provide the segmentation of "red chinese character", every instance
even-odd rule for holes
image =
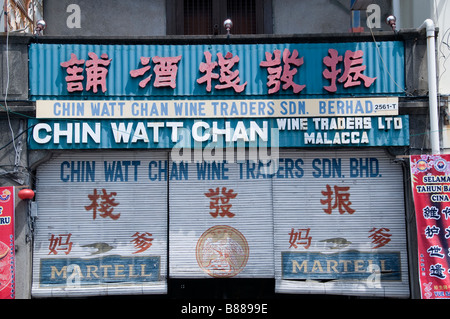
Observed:
[[[237,193],[233,193],[233,189],[227,190],[226,186],[221,188],[222,195],[220,195],[219,186],[214,190],[209,188],[209,192],[204,195],[211,198],[210,209],[214,209],[214,212],[210,212],[211,216],[215,218],[219,215],[222,217],[226,216],[231,218],[235,216],[235,214],[229,211],[232,206],[233,205],[229,204],[230,199],[237,197]],[[220,200],[220,205],[219,203]]]
[[[152,245],[153,238],[150,237],[153,235],[147,232],[143,233],[136,232],[132,237],[137,237],[131,241],[135,246],[138,250],[134,252],[133,253],[133,254],[140,253],[150,248]]]
[[[344,61],[344,72],[338,80],[341,83],[345,82],[344,84],[344,88],[360,85],[361,83],[359,79],[363,80],[365,87],[369,87],[375,80],[377,78],[371,78],[361,73],[366,69],[366,65],[362,65],[363,61],[362,56],[363,58],[363,51],[359,50],[354,52],[347,50],[345,54]]]
[[[150,65],[148,65],[150,62],[150,58],[148,57],[142,57],[140,58],[141,64],[145,67],[139,68],[141,69],[131,70],[130,73],[131,77],[135,78],[136,77],[142,76],[151,68]],[[146,88],[145,87],[151,79],[152,75],[151,73],[147,78],[144,79],[139,82],[139,86],[142,88]]]
[[[211,85],[212,79],[217,79],[219,78],[219,74],[211,72],[213,71],[213,69],[219,64],[216,62],[212,62],[211,59],[211,54],[209,51],[205,51],[204,54],[206,62],[202,62],[199,67],[199,71],[206,74],[197,80],[197,84],[201,84],[205,82],[207,83],[206,89],[209,93],[211,90]]]
[[[323,72],[323,76],[331,81],[331,84],[328,86],[324,86],[324,89],[330,92],[335,92],[337,91],[336,82],[337,77],[342,71],[341,69],[337,69],[337,64],[342,61],[342,56],[339,56],[337,50],[333,49],[328,49],[329,54],[330,55],[323,58],[323,62],[326,66],[330,68],[330,70],[326,69]]]
[[[221,89],[232,88],[238,93],[242,92],[247,84],[246,82],[240,86],[239,70],[232,71],[233,66],[240,61],[239,56],[235,55],[234,57],[232,53],[229,52],[223,57],[222,53],[217,53],[218,59],[218,64],[220,67],[220,75],[219,82],[224,84],[218,84],[214,87],[217,89]]]
[[[299,229],[296,233],[293,227],[290,233],[289,232],[290,238],[289,240],[290,246],[289,248],[294,247],[295,249],[299,247],[296,245],[302,245],[307,250],[310,246],[312,237],[310,236],[309,235],[310,228],[304,229]]]
[[[350,195],[348,192],[351,187],[342,187],[335,185],[334,188],[334,195],[330,185],[326,185],[327,190],[320,192],[327,198],[324,200],[320,200],[322,205],[327,205],[327,209],[323,209],[326,214],[331,214],[333,209],[338,208],[340,214],[344,214],[346,212],[352,214],[356,211],[349,206],[352,204],[349,200]],[[333,200],[333,194],[334,196],[334,204],[332,204]]]
[[[181,59],[181,55],[176,57],[153,57],[152,61],[156,64],[154,68],[154,71],[156,75],[154,83],[154,87],[163,87],[168,86],[172,88],[176,88],[176,78],[178,69],[177,64]]]
[[[48,255],[53,254],[57,255],[57,251],[63,251],[66,255],[70,253],[73,244],[70,240],[70,238],[72,234],[61,234],[57,236],[56,237],[53,233],[50,238],[49,241],[50,241],[49,248],[50,251]]]
[[[107,70],[106,66],[110,65],[111,59],[108,60],[108,54],[102,54],[100,60],[95,53],[89,51],[88,55],[91,59],[86,62],[87,81],[86,86],[86,90],[89,91],[92,87],[94,93],[97,93],[97,86],[101,86],[102,93],[106,92],[106,77],[108,73],[108,68]]]
[[[376,245],[372,248],[374,249],[382,247],[389,243],[391,239],[390,238],[392,235],[388,233],[391,230],[387,228],[381,228],[379,229],[373,228],[368,232],[374,232],[368,237],[373,239],[372,243]]]
[[[274,58],[272,58],[272,54],[268,52],[265,53],[266,61],[262,61],[260,64],[261,67],[268,67],[268,77],[267,85],[269,88],[268,94],[272,94],[278,92],[280,88],[280,81],[284,83],[282,87],[283,90],[287,90],[288,88],[292,87],[294,93],[298,93],[302,91],[307,85],[299,85],[293,82],[293,76],[297,73],[297,69],[291,69],[291,64],[300,67],[303,63],[303,57],[298,58],[298,51],[294,50],[292,54],[287,48],[283,52],[283,66],[281,66],[281,50],[274,50]]]
[[[83,65],[85,61],[83,60],[79,60],[75,54],[71,53],[71,57],[69,61],[63,62],[60,65],[65,68],[67,68],[66,73],[67,71],[68,76],[64,77],[67,83],[67,88],[68,92],[83,91],[83,86],[82,82],[85,76],[81,75],[83,68],[76,66],[79,65]]]
[[[304,89],[306,85],[299,85],[293,82],[293,76],[297,73],[297,69],[291,69],[290,66],[292,64],[298,67],[303,64],[303,57],[298,58],[298,51],[293,49],[292,56],[288,49],[283,50],[283,63],[284,61],[283,72],[281,77],[281,81],[285,83],[282,88],[286,90],[290,87],[292,87],[294,93],[298,93]]]
[[[102,193],[101,195],[97,193],[97,189],[94,189],[93,194],[87,196],[91,201],[91,205],[85,207],[86,211],[93,210],[93,219],[96,219],[96,214],[98,210],[100,217],[104,218],[109,217],[114,220],[116,220],[120,217],[120,213],[113,215],[114,207],[120,204],[116,202],[114,197],[118,194],[116,192],[112,192],[108,194],[105,189],[102,189]]]
[[[281,50],[274,50],[274,57],[272,60],[272,54],[269,52],[265,52],[266,61],[262,61],[260,64],[261,67],[267,67],[268,74],[267,79],[268,79],[267,83],[267,87],[269,87],[268,93],[271,94],[278,92],[280,88],[280,80],[282,71],[281,62]]]

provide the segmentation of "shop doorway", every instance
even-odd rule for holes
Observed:
[[[275,298],[275,279],[252,279],[224,278],[212,278],[210,279],[171,279],[168,281],[169,287],[168,294],[170,298],[182,299],[184,298],[195,299],[268,299]]]

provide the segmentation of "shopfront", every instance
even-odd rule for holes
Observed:
[[[395,297],[409,297],[409,284],[402,166],[392,159],[386,148],[409,146],[409,117],[399,114],[399,102],[404,84],[404,50],[402,42],[384,42],[241,44],[193,44],[189,45],[147,44],[31,44],[30,49],[30,95],[36,102],[36,119],[30,119],[29,149],[51,153],[51,157],[37,168],[36,199],[38,208],[33,256],[33,297],[151,294],[168,294],[168,281],[172,279],[273,279],[275,293]]]

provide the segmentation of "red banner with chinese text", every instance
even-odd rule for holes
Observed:
[[[15,299],[15,265],[14,232],[14,187],[0,187],[0,299]]]
[[[418,255],[419,279],[422,299],[435,299],[450,298],[450,252],[449,248],[450,226],[450,155],[415,155],[410,157],[412,188],[416,214],[418,245]]]

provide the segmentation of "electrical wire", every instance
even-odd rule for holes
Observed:
[[[6,75],[7,75],[5,92],[4,96],[4,100],[7,117],[8,123],[12,138],[12,142],[15,152],[15,164],[18,165],[17,159],[19,155],[19,152],[17,147],[15,143],[15,139],[16,139],[12,125],[10,116],[10,112],[7,102],[8,104],[8,94],[10,81],[10,77],[9,54],[9,25],[8,20],[5,24],[6,32],[6,48],[5,52],[6,58]],[[5,14],[5,19],[9,19],[6,11]]]
[[[27,128],[22,132],[16,136],[12,127],[11,123],[10,114],[15,114],[26,117],[35,118],[25,114],[13,112],[8,106],[7,98],[9,89],[10,76],[9,57],[9,32],[8,23],[6,23],[6,64],[7,76],[5,96],[4,102],[4,106],[0,104],[0,106],[4,107],[6,111],[10,130],[11,131],[12,139],[10,142],[0,147],[0,150],[6,149],[5,148],[12,143],[17,156],[18,150],[15,144],[15,140],[34,127],[34,125]],[[382,63],[384,70],[388,75],[395,85],[404,93],[409,96],[413,96],[413,94],[408,92],[397,83],[388,69],[379,48],[378,43],[375,38],[372,28],[369,28],[373,41],[377,50],[377,54]],[[419,133],[414,135],[418,136],[423,135],[428,133]],[[7,17],[8,12],[5,12],[5,20]],[[368,14],[366,10],[366,16],[368,19]],[[444,42],[444,43],[448,48],[448,44]],[[3,15],[4,10],[2,10]]]
[[[377,49],[377,52],[379,57],[382,62],[385,71],[389,76],[395,85],[400,89],[408,96],[414,97],[413,93],[408,92],[397,83],[389,71],[382,56],[377,42],[374,35],[372,28],[369,28],[373,41]],[[411,137],[413,136],[417,137],[422,135],[423,136],[432,132],[423,132],[425,133],[412,134]],[[422,149],[424,149],[425,144],[426,140],[424,139],[423,138],[422,145]],[[438,131],[442,133],[448,129],[439,129]],[[366,10],[366,16],[368,19],[368,14]],[[440,102],[440,97],[438,94],[438,98]],[[428,113],[427,115],[427,119],[429,117]],[[445,42],[444,44],[448,46]]]
[[[414,95],[408,92],[396,82],[392,75],[389,71],[386,65],[379,48],[378,43],[375,38],[372,28],[369,28],[373,41],[377,50],[378,57],[379,57],[382,63],[383,67],[385,71],[388,75],[392,81],[401,91],[407,95],[412,96]],[[369,18],[368,15],[367,10],[366,13],[366,17]]]
[[[438,44],[438,50],[440,54],[440,58],[442,58],[440,65],[442,67],[442,71],[439,75],[438,80],[440,81],[444,74],[447,70],[446,63],[450,55],[446,54],[444,51],[443,47],[445,47],[447,51],[450,49],[449,41],[450,33],[449,34],[450,28],[447,28],[444,32],[440,31],[439,33],[441,40]],[[439,20],[439,14],[438,5],[436,1],[436,0],[434,2],[434,13],[436,22],[440,21]],[[440,9],[444,12],[447,8],[442,8]],[[444,7],[448,4],[444,3]]]
[[[15,115],[27,118],[34,119],[36,118],[33,116],[28,115],[24,113],[15,112],[10,109],[9,108],[9,113],[11,114],[15,114]],[[0,102],[0,107],[5,109],[5,111],[7,111],[6,107],[2,104]]]
[[[15,136],[15,139],[19,139],[18,138],[29,130],[33,128],[34,128],[35,125],[31,125],[33,126],[30,126],[26,129],[24,130],[19,134]],[[14,140],[11,140],[11,141],[4,145],[0,147],[0,151],[4,149],[8,146],[14,142]]]

